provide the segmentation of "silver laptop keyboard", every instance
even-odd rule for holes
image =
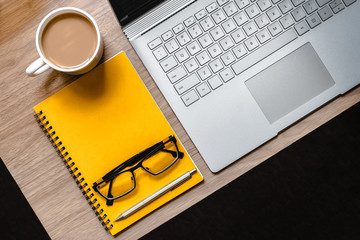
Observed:
[[[148,45],[163,70],[186,106],[190,105],[206,96],[250,67],[300,36],[319,25],[355,2],[356,0],[257,0],[217,0],[184,21],[176,25],[152,41]]]

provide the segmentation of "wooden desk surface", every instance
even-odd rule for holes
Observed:
[[[99,25],[104,41],[104,55],[102,61],[108,59],[120,51],[125,51],[136,69],[195,162],[203,174],[205,181],[200,185],[151,214],[117,236],[118,239],[131,239],[138,238],[165,222],[241,175],[356,103],[360,101],[360,86],[344,95],[337,98],[281,133],[275,138],[224,170],[217,174],[211,173],[203,160],[133,49],[122,32],[107,0],[92,0],[44,1],[38,0],[10,1],[0,0],[0,151],[0,155],[50,236],[55,239],[112,239],[111,235],[104,230],[63,164],[33,118],[33,106],[42,101],[78,78],[51,70],[39,76],[32,78],[25,75],[25,69],[30,63],[38,58],[35,46],[35,33],[38,25],[43,17],[49,12],[60,7],[69,6],[81,8],[91,14]]]

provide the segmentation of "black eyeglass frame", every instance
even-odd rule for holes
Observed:
[[[139,168],[140,168],[152,175],[156,176],[166,171],[177,162],[180,157],[181,160],[184,156],[184,153],[180,152],[177,145],[177,139],[173,136],[169,136],[169,137],[157,143],[150,147],[135,155],[118,166],[106,174],[101,178],[95,182],[93,184],[92,188],[104,198],[107,200],[107,205],[112,205],[112,201],[123,197],[133,191],[136,187],[136,183],[134,171]],[[167,152],[171,154],[175,158],[171,164],[164,169],[156,173],[151,172],[143,166],[143,162],[155,154],[160,151]],[[112,181],[119,175],[126,172],[131,172],[134,183],[133,188],[121,195],[116,197],[112,197],[111,192],[112,185]],[[106,196],[100,192],[99,188],[104,184],[108,183],[109,181],[110,183],[108,192],[108,196]],[[173,142],[176,148],[176,152],[168,149],[164,149],[165,145],[170,142]],[[130,168],[123,171],[122,170],[131,166],[135,164],[135,166]]]

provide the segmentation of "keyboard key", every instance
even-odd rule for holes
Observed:
[[[209,13],[210,13],[216,10],[217,9],[217,5],[215,2],[211,4],[206,7],[206,9],[208,12]]]
[[[340,0],[335,0],[333,1],[329,4],[329,5],[331,9],[333,9],[337,6],[341,4],[343,2]]]
[[[198,41],[194,41],[188,45],[187,44],[187,48],[189,52],[191,55],[195,55],[197,53],[201,51],[201,49],[198,43],[196,42]]]
[[[249,36],[253,34],[257,31],[257,27],[255,26],[254,22],[250,22],[248,23],[243,27],[245,31],[245,33]]]
[[[249,5],[250,4],[249,0],[235,0],[236,3],[239,8],[242,9]]]
[[[162,43],[161,39],[159,37],[155,39],[149,43],[148,42],[148,46],[150,49],[151,50],[158,46]]]
[[[228,82],[230,80],[234,78],[234,74],[232,72],[230,68],[227,68],[221,72],[220,71],[220,75],[222,79],[224,82]]]
[[[188,18],[184,21],[184,25],[187,27],[191,26],[192,25],[196,22],[195,18],[192,16]]]
[[[233,33],[232,32],[231,36],[233,39],[235,43],[239,43],[240,41],[244,40],[246,36],[245,35],[241,29],[240,28],[238,29]]]
[[[316,0],[316,1],[321,8],[323,6],[332,0]]]
[[[201,46],[204,48],[208,47],[212,42],[212,40],[208,34],[205,34],[198,39],[198,40]]]
[[[279,49],[286,45],[292,41],[297,38],[297,34],[291,29],[283,33],[276,38],[270,41],[266,44],[249,55],[244,57],[244,58],[232,65],[232,68],[236,75],[238,75],[249,68],[255,64],[268,56]]]
[[[167,55],[167,54],[164,48],[162,46],[157,49],[153,51],[153,53],[156,59],[159,61],[166,57]]]
[[[270,35],[266,29],[263,29],[263,30],[257,33],[256,36],[260,43],[262,44],[269,40],[270,40],[271,36]]]
[[[199,68],[198,64],[197,63],[194,58],[192,58],[188,61],[184,63],[186,64],[184,64],[186,68],[190,73]]]
[[[219,59],[215,59],[217,60],[212,61],[209,65],[212,71],[215,73],[219,71],[223,68],[223,66],[220,60]]]
[[[253,18],[260,14],[260,10],[258,8],[256,4],[252,4],[252,5],[245,9],[245,11],[249,17],[249,18]]]
[[[208,67],[206,66],[197,71],[198,74],[202,80],[204,80],[211,76],[212,74]]]
[[[171,39],[171,40],[165,43],[164,45],[166,49],[167,49],[169,53],[172,53],[178,49],[179,49],[179,47],[176,41],[174,40],[176,39]]]
[[[317,10],[317,3],[316,5],[315,0],[312,0],[305,2],[303,5],[304,8],[308,15],[309,14],[310,14]]]
[[[306,17],[306,13],[304,11],[302,7],[298,7],[298,8],[292,11],[291,13],[293,17],[297,22],[301,20]]]
[[[236,29],[236,26],[232,19],[229,19],[223,23],[222,26],[224,29],[226,33],[230,33],[231,32],[235,29]]]
[[[336,7],[332,9],[335,14],[336,14],[345,8],[345,7],[343,3],[340,4],[336,6]]]
[[[305,0],[291,0],[294,6],[296,7],[303,3]]]
[[[230,3],[225,6],[224,5],[224,10],[227,16],[231,16],[235,14],[237,11],[238,13],[238,11],[237,7],[236,7],[234,2],[232,2]]]
[[[236,46],[233,50],[234,53],[237,58],[240,58],[244,56],[247,52],[245,48],[242,44],[240,44]]]
[[[210,18],[211,17],[206,17],[206,18],[201,21],[200,20],[200,25],[204,31],[208,31],[210,29],[214,26],[214,24]]]
[[[267,11],[267,14],[271,21],[275,21],[277,19],[281,16],[281,14],[277,7],[275,7],[271,8],[271,9]]]
[[[166,41],[172,37],[173,35],[173,34],[170,30],[168,31],[163,34],[162,33],[162,38],[165,42]]]
[[[196,75],[197,74],[193,74],[189,76],[182,80],[176,84],[174,86],[179,95],[183,94],[184,93],[196,85],[200,83],[200,81]]]
[[[222,82],[220,78],[218,77],[220,76],[215,75],[215,76],[209,79],[208,81],[212,89],[214,90],[221,86],[222,84]]]
[[[202,18],[206,16],[206,14],[205,10],[201,10],[195,14],[195,16],[197,20],[201,20]]]
[[[187,32],[185,31],[181,33],[176,37],[176,38],[180,44],[182,46],[183,46],[191,41],[191,40]]]
[[[343,1],[347,7],[354,3],[355,2],[357,1],[355,0],[343,0]]]
[[[269,21],[265,14],[263,14],[261,15],[255,19],[255,21],[257,25],[260,29],[264,27],[269,24]]]
[[[321,22],[321,21],[318,15],[316,14],[315,14],[311,15],[312,16],[306,18],[307,23],[309,24],[310,28],[314,28],[320,24]]]
[[[169,57],[161,62],[160,63],[161,66],[165,72],[167,72],[176,66],[177,66],[177,63],[174,57],[172,56]]]
[[[173,29],[174,33],[176,34],[182,31],[183,29],[184,31],[184,27],[183,24],[179,23],[181,24],[176,25]]]
[[[189,56],[187,52],[183,47],[182,49],[181,49],[177,52],[175,54],[176,57],[180,63],[181,63],[187,59],[189,58]]]
[[[235,58],[231,52],[230,50],[229,52],[228,52],[224,54],[220,57],[221,59],[225,65],[226,66],[227,66],[235,61]]]
[[[303,35],[304,34],[309,31],[309,28],[308,23],[307,25],[305,21],[300,22],[299,24],[295,25],[295,29],[299,36]]]
[[[210,31],[210,33],[214,40],[216,41],[225,35],[224,34],[224,33],[220,27],[221,26],[217,26],[217,27]]]
[[[233,45],[234,47],[234,45],[230,37],[228,36],[227,36],[221,40],[219,41],[221,42],[219,42],[223,50],[225,51],[232,47]]]
[[[257,3],[259,7],[261,10],[262,11],[264,11],[271,7],[272,5],[270,1],[271,0],[260,0],[258,1],[257,2]]]
[[[210,58],[207,52],[205,51],[204,51],[200,53],[196,56],[196,58],[198,61],[200,65],[204,65],[206,63],[210,61]]]
[[[330,6],[326,6],[324,7],[318,11],[318,13],[320,17],[323,20],[321,21],[326,21],[328,19],[333,16],[333,15],[329,7]]]
[[[210,88],[209,87],[205,81],[204,83],[203,83],[196,87],[196,89],[200,96],[203,97],[207,95],[207,94],[211,92]]]
[[[247,22],[249,20],[247,16],[244,12],[240,12],[240,13],[234,16],[234,19],[237,25],[240,26]]]
[[[181,79],[188,74],[186,73],[185,69],[181,66],[178,67],[168,73],[167,75],[171,83],[174,83]]]
[[[218,24],[225,20],[226,18],[226,17],[223,11],[221,10],[223,9],[220,9],[218,10],[211,15],[215,23]]]
[[[274,36],[275,36],[282,32],[282,29],[279,23],[277,22],[275,22],[269,26],[268,29],[269,30],[271,35]]]
[[[285,0],[280,3],[278,5],[282,13],[285,14],[291,10],[293,9],[292,5],[289,0]]]
[[[282,0],[270,0],[274,3],[272,4],[276,4],[280,1]]]
[[[183,101],[185,105],[186,106],[188,107],[189,106],[198,100],[199,98],[195,91],[193,90],[190,91],[182,96],[181,98]]]
[[[194,39],[201,35],[202,34],[202,30],[200,28],[198,24],[197,24],[193,26],[188,29],[188,31],[193,39]]]
[[[211,46],[208,48],[208,52],[209,52],[212,58],[214,58],[220,55],[222,52],[218,44],[216,42],[215,44]]]
[[[294,22],[291,16],[289,15],[290,14],[286,15],[280,19],[280,22],[284,29],[286,29],[293,25],[294,23]]]
[[[230,0],[217,0],[217,2],[219,5],[220,6],[221,6],[228,2]]]
[[[248,51],[251,51],[258,47],[259,45],[255,38],[256,37],[252,37],[248,38],[248,39],[244,41],[245,46],[247,47]]]

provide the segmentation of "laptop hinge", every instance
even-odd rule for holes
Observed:
[[[130,41],[136,38],[157,25],[184,8],[196,0],[167,0],[136,19],[130,22],[130,23],[123,27],[123,31],[127,37]]]

